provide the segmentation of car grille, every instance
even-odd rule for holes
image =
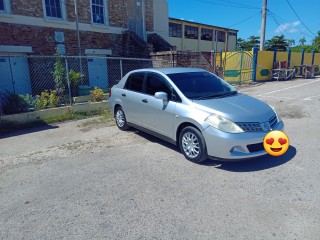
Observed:
[[[277,122],[277,117],[275,114],[273,117],[269,119],[269,121],[271,128],[273,128]]]
[[[250,153],[255,152],[261,151],[265,149],[264,148],[263,143],[256,143],[258,144],[253,144],[247,145],[247,147]]]
[[[261,123],[255,122],[241,122],[236,124],[246,132],[258,132],[263,131],[262,126],[261,128]],[[274,116],[269,119],[268,121],[272,130],[273,126],[274,127],[277,122],[277,118],[275,114]]]

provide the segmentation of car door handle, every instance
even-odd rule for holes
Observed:
[[[126,94],[124,93],[121,94],[123,95],[121,96],[126,97]]]
[[[147,99],[143,99],[142,102],[147,103],[148,103],[148,100]]]

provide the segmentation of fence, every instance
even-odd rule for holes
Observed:
[[[265,51],[258,51],[255,49],[252,51],[209,53],[173,51],[151,54],[151,59],[108,57],[78,57],[70,56],[66,57],[52,56],[0,56],[0,115],[26,111],[30,108],[43,109],[41,108],[52,107],[74,103],[74,97],[89,95],[92,90],[96,87],[102,89],[105,93],[128,72],[135,69],[155,67],[193,67],[202,68],[215,73],[229,82],[236,84],[240,84],[250,81],[257,81],[271,79],[272,77],[271,73],[275,62],[286,61],[288,68],[294,68],[296,73],[306,71],[302,67],[298,68],[294,67],[306,64],[316,65],[314,72],[317,76],[320,72],[320,53],[289,52]]]
[[[90,95],[90,91],[97,87],[107,93],[109,88],[115,84],[128,72],[135,69],[165,66],[171,66],[169,62],[165,63],[152,59],[127,58],[111,57],[76,57],[70,56],[66,57],[60,56],[0,56],[0,114],[10,114],[18,112],[25,111],[29,108],[42,108],[51,107],[69,104],[73,104],[73,98],[79,96]]]

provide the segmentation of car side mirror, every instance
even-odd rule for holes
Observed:
[[[168,97],[167,93],[163,92],[156,92],[154,96],[155,98],[160,99],[164,101],[168,101]]]

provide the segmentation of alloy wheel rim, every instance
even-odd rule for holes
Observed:
[[[123,127],[125,123],[125,119],[124,114],[122,110],[118,110],[116,114],[116,120],[117,124],[119,127]]]
[[[182,144],[183,150],[187,156],[191,158],[195,158],[199,155],[200,151],[200,144],[198,139],[195,134],[191,133],[192,132],[188,132],[184,134],[182,138]]]

